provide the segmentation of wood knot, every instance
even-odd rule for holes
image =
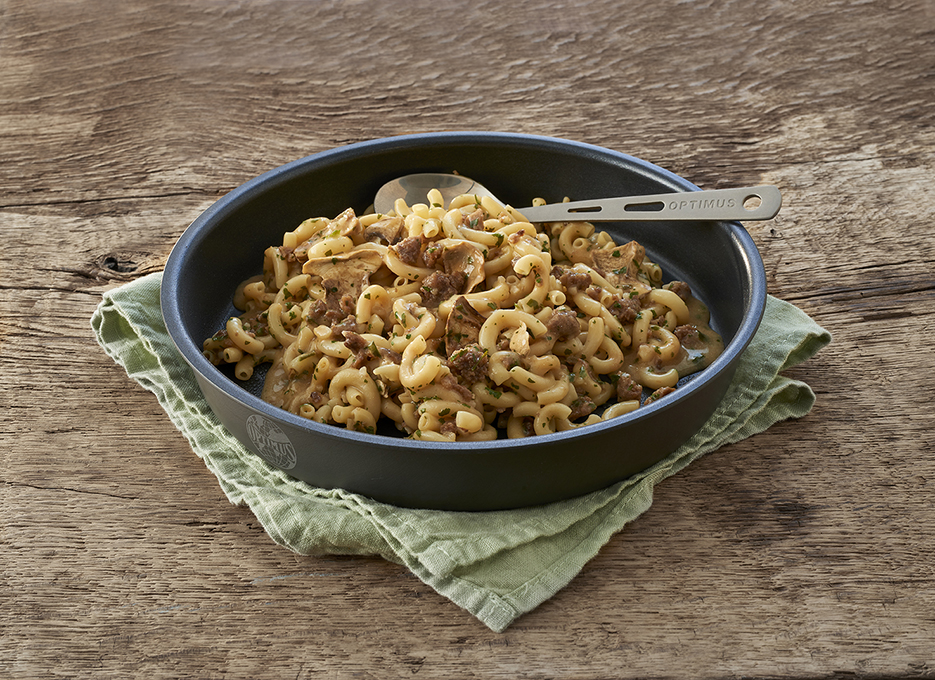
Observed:
[[[99,266],[104,269],[119,273],[131,273],[137,270],[138,264],[131,260],[122,258],[121,256],[114,254],[109,254],[104,256],[100,259]]]
[[[112,252],[96,257],[84,268],[75,272],[91,279],[98,280],[127,281],[161,269],[163,265],[162,260],[150,254],[139,252],[125,253]]]

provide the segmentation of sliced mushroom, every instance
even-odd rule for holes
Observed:
[[[331,223],[332,230],[329,233],[341,236],[349,236],[356,242],[361,234],[362,227],[353,209],[349,208],[333,219]]]
[[[629,243],[609,249],[600,249],[591,251],[592,266],[613,284],[619,287],[623,287],[637,282],[641,264],[645,255],[645,249],[635,241],[630,241]]]
[[[383,245],[392,246],[401,241],[405,232],[405,224],[403,218],[396,216],[385,217],[368,226],[363,229],[363,237],[364,241],[382,243]]]
[[[479,331],[485,319],[470,303],[465,297],[461,296],[455,300],[446,322],[445,343],[446,352],[449,358],[457,351],[467,346],[478,342]]]
[[[348,236],[356,243],[362,239],[362,227],[353,209],[349,208],[333,219],[329,221],[322,220],[322,225],[318,228],[303,242],[296,247],[294,253],[299,257],[303,257],[310,247],[323,239],[341,236]]]
[[[379,269],[384,262],[379,250],[359,249],[331,257],[312,258],[303,265],[303,273],[320,277],[323,282],[327,280],[329,287],[326,293],[339,299],[349,295],[356,301],[364,288],[368,285],[370,276]]]
[[[484,265],[485,261],[484,253],[479,247],[472,243],[464,241],[451,241],[445,239],[440,242],[444,245],[444,249],[439,259],[446,273],[451,274],[461,272],[467,277],[461,293],[468,293],[485,279]]]

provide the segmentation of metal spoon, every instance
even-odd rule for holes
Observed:
[[[576,201],[517,209],[529,222],[655,220],[708,220],[721,221],[744,220],[769,220],[777,214],[781,206],[781,195],[777,187],[769,185],[752,187],[694,191]],[[447,204],[452,198],[464,194],[489,197],[505,205],[487,189],[470,178],[446,173],[418,173],[400,177],[383,185],[375,196],[374,209],[378,214],[392,211],[397,198],[402,198],[409,205],[426,202],[429,189],[438,189]]]

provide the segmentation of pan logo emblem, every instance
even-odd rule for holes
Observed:
[[[254,444],[259,455],[272,465],[285,470],[293,469],[296,464],[296,454],[293,445],[281,428],[272,421],[262,416],[254,414],[248,417],[246,424],[247,433]]]

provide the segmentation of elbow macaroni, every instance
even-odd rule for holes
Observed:
[[[385,423],[413,438],[434,441],[464,441],[549,434],[624,415],[670,392],[681,378],[710,364],[722,349],[721,340],[709,325],[707,310],[680,281],[662,285],[662,271],[634,241],[621,247],[587,221],[532,225],[515,209],[469,195],[457,197],[446,207],[434,189],[425,204],[396,203],[394,214],[357,216],[349,209],[334,219],[308,219],[263,252],[264,272],[239,285],[233,300],[240,313],[204,343],[204,354],[214,365],[230,365],[237,380],[250,380],[258,364],[269,363],[262,394],[266,401],[313,421],[374,433]]]

